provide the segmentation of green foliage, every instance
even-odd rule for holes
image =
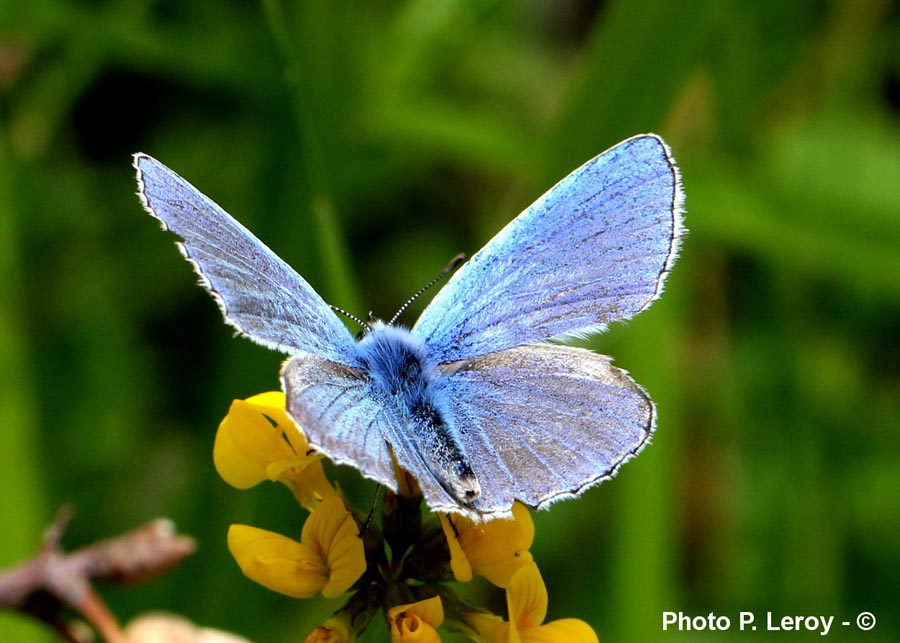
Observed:
[[[221,204],[307,277],[326,299],[357,314],[388,316],[461,249],[471,253],[564,173],[619,140],[646,130],[664,134],[681,164],[687,196],[689,234],[663,299],[634,321],[591,342],[648,387],[661,408],[656,442],[614,481],[537,516],[536,556],[550,591],[550,619],[574,615],[590,622],[605,641],[698,640],[704,635],[661,633],[661,611],[835,614],[838,621],[869,609],[880,619],[867,641],[896,641],[900,537],[900,341],[900,16],[890,2],[609,2],[411,1],[403,3],[31,0],[0,5],[0,409],[0,514],[13,518],[0,535],[0,564],[28,556],[57,505],[71,501],[79,510],[67,542],[88,542],[164,514],[202,543],[195,559],[147,587],[106,593],[121,618],[162,607],[264,641],[294,641],[324,619],[335,605],[281,598],[242,578],[224,546],[227,524],[245,522],[296,535],[302,518],[280,488],[238,494],[216,478],[210,454],[213,434],[231,399],[277,388],[279,357],[233,336],[178,254],[137,202],[129,154],[140,149],[161,159]],[[364,499],[372,488],[349,471],[341,479],[350,493]],[[35,640],[35,633],[3,635],[1,640]]]

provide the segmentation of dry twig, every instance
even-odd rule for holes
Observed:
[[[117,620],[94,589],[92,583],[98,580],[121,584],[142,582],[163,573],[195,551],[195,543],[192,538],[177,534],[173,523],[165,519],[157,519],[117,537],[99,542],[70,553],[63,552],[59,543],[73,515],[71,508],[62,508],[55,521],[45,532],[41,549],[32,559],[0,573],[0,608],[16,610],[34,617],[49,625],[66,641],[76,642],[80,640],[61,617],[66,607],[80,613],[108,643],[120,643],[123,639]]]

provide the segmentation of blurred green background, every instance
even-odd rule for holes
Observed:
[[[217,479],[211,460],[212,436],[231,399],[277,388],[280,357],[233,335],[172,244],[138,205],[129,154],[140,149],[161,159],[230,211],[306,277],[328,301],[358,314],[389,315],[458,251],[471,253],[564,174],[621,139],[649,130],[664,134],[683,170],[689,233],[663,298],[644,314],[592,341],[652,392],[660,417],[655,443],[613,481],[536,516],[535,555],[550,591],[550,618],[583,617],[605,641],[779,640],[773,633],[662,633],[663,610],[737,617],[738,611],[835,615],[837,622],[871,610],[879,621],[871,633],[835,626],[834,640],[896,641],[900,635],[900,52],[900,8],[889,0],[644,2],[431,0],[362,3],[225,0],[32,0],[0,4],[0,390],[0,566],[28,557],[58,506],[71,502],[79,511],[65,541],[74,548],[164,514],[200,541],[200,552],[177,570],[145,587],[102,590],[122,620],[149,609],[168,609],[263,642],[299,641],[340,603],[282,598],[244,579],[225,548],[226,526],[239,521],[295,535],[302,517],[286,491],[272,484],[240,493]],[[3,614],[0,641],[52,641],[41,629]],[[351,471],[340,480],[366,505],[372,490]]]

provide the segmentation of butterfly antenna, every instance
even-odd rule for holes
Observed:
[[[387,324],[392,325],[407,308],[411,303],[453,271],[465,260],[465,253],[460,253],[455,256],[440,273],[431,281],[414,294],[405,302]]]
[[[332,310],[345,316],[358,324],[367,332],[371,332],[371,326],[354,315],[343,309],[334,305],[329,304],[329,306]]]

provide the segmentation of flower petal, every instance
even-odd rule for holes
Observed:
[[[219,427],[216,437],[213,455],[216,469],[225,481],[238,488],[249,488],[270,477],[269,468],[272,463],[288,461],[282,468],[293,466],[302,468],[315,460],[318,454],[311,453],[303,435],[284,410],[283,403],[284,396],[280,393],[267,393],[252,397],[247,400],[235,400]],[[279,396],[283,406],[277,407]]]
[[[546,616],[548,601],[547,591],[536,564],[532,562],[515,573],[510,581],[506,594],[509,613],[509,621],[521,632],[529,628],[536,627],[542,623]]]
[[[508,622],[496,615],[483,612],[471,612],[465,615],[466,622],[473,628],[484,643],[508,643],[511,638],[510,626]]]
[[[274,591],[297,598],[311,597],[323,589],[329,581],[327,565],[314,548],[276,533],[244,525],[232,525],[228,532],[228,547],[243,573],[252,580]]]
[[[291,468],[276,475],[279,481],[283,483],[289,488],[300,505],[309,511],[316,509],[325,497],[335,493],[335,489],[326,477],[321,462],[316,461],[300,469]],[[270,466],[269,475],[273,473]]]
[[[444,618],[443,607],[439,596],[435,596],[416,603],[400,605],[389,609],[387,615],[390,626],[392,643],[404,642],[439,643],[440,639],[435,628],[441,624]]]
[[[350,629],[350,623],[348,615],[343,611],[330,617],[320,626],[316,627],[307,637],[305,643],[351,643],[356,640]]]
[[[528,509],[520,503],[515,503],[512,509],[513,515],[512,519],[495,519],[485,523],[474,523],[466,519],[460,519],[453,523],[457,526],[459,543],[465,554],[474,572],[485,577],[492,583],[500,587],[507,587],[514,573],[521,568],[531,563],[533,559],[529,549],[534,539],[534,525]]]
[[[597,635],[587,623],[578,619],[568,618],[553,621],[535,628],[520,631],[521,640],[525,643],[599,643]]]
[[[265,410],[276,419],[280,423],[287,418],[286,410],[286,399],[285,394],[281,391],[271,391],[258,394],[247,398],[246,402]]]
[[[454,527],[450,522],[448,515],[442,513],[438,515],[440,523],[443,529],[449,547],[451,568],[456,580],[462,582],[467,582],[472,580],[473,575],[472,568],[465,553],[460,544],[456,533]]]
[[[301,541],[306,545],[313,549],[326,564],[328,569],[328,582],[322,591],[323,595],[329,598],[337,597],[351,587],[366,569],[366,562],[363,542],[359,537],[359,528],[337,493],[331,493],[312,513],[303,526]]]

